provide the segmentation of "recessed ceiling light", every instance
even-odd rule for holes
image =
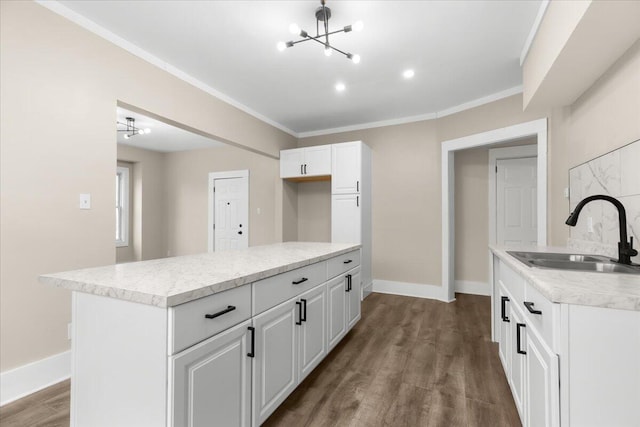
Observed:
[[[413,69],[408,69],[403,72],[403,76],[405,79],[409,79],[413,77],[414,77],[415,73]]]
[[[336,91],[341,92],[343,92],[346,88],[346,86],[342,83],[337,83],[335,86]]]

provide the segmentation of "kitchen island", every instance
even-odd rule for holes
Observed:
[[[523,426],[637,426],[640,419],[640,366],[637,359],[640,352],[640,275],[576,271],[530,267],[508,253],[506,248],[491,246],[492,304],[493,341],[498,342],[499,356],[509,383]],[[550,253],[577,253],[572,248],[540,247],[509,248],[509,251],[524,251]]]
[[[72,379],[71,426],[139,426],[260,425],[359,320],[361,295],[360,245],[291,242],[217,253],[210,253],[86,269],[40,276],[42,282],[72,290]]]

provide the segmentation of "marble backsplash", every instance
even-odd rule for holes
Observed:
[[[625,206],[627,217],[627,233],[634,238],[634,248],[638,249],[640,244],[640,169],[640,139],[632,143],[569,170],[570,185],[570,208],[572,212],[578,202],[586,197],[597,194],[605,194],[617,198]],[[617,244],[619,240],[618,210],[610,203],[603,201],[593,201],[585,206],[581,212],[576,226],[571,228],[568,246],[588,252],[606,254],[612,256],[617,256]],[[632,258],[634,262],[640,263],[640,256]]]

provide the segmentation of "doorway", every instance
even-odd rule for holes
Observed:
[[[239,170],[238,171],[218,172],[209,173],[209,205],[208,252],[247,248],[249,240],[249,223],[248,219],[249,197],[249,170]]]
[[[455,152],[463,149],[499,144],[506,141],[528,137],[537,137],[537,189],[536,200],[537,244],[546,246],[547,234],[546,220],[547,216],[547,118],[520,124],[442,142],[442,181],[442,291],[441,299],[447,301],[455,301],[454,272],[455,265],[454,258],[455,219],[454,174],[455,170],[454,159]],[[489,260],[488,248],[486,255]]]

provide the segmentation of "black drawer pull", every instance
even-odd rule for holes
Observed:
[[[248,329],[251,333],[251,351],[248,353],[247,354],[248,357],[255,357],[255,328],[253,327],[248,327]]]
[[[533,302],[529,302],[525,301],[524,304],[530,313],[540,315],[542,314],[542,311],[538,310],[537,310],[533,308],[534,304]]]
[[[506,322],[510,322],[510,319],[507,317],[506,312],[506,306],[505,308],[506,302],[508,302],[511,300],[506,296],[502,296],[501,299],[501,315],[502,321]]]
[[[303,318],[302,311],[302,302],[298,301],[295,302],[295,303],[298,307],[299,316],[299,320],[295,321],[296,325],[302,325]]]
[[[352,260],[350,259],[342,262],[344,263],[342,264],[348,264],[352,262]]]
[[[516,347],[517,353],[520,354],[527,355],[526,351],[522,350],[521,349],[521,327],[526,327],[526,324],[522,323],[517,323],[516,326],[516,339],[517,337]]]
[[[308,278],[303,277],[302,279],[301,277],[301,279],[297,281],[293,281],[292,284],[296,285],[308,281]]]
[[[216,313],[212,314],[205,314],[205,318],[209,319],[213,319],[232,311],[233,311],[237,308],[234,306],[229,305],[227,308],[220,311]]]

